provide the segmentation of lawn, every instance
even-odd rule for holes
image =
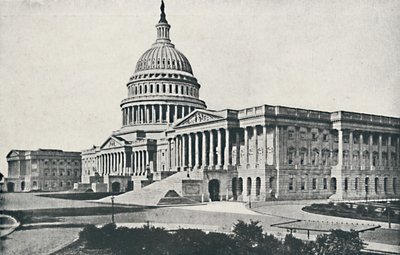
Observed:
[[[313,204],[309,206],[305,206],[302,210],[308,212],[318,214],[340,217],[374,221],[387,222],[388,220],[388,213],[385,208],[381,213],[379,209],[371,204],[367,206],[359,203],[356,207],[343,203],[334,204],[333,202],[328,204]],[[390,210],[390,219],[392,223],[400,223],[400,214],[395,214],[393,210]]]
[[[37,196],[45,197],[61,199],[76,200],[96,200],[109,196],[123,194],[121,193],[116,193],[100,192],[96,193],[92,192],[88,192],[84,193],[57,193],[41,194]]]

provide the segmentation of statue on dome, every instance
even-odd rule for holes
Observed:
[[[159,23],[168,23],[166,19],[166,16],[164,11],[165,7],[163,0],[161,0],[161,4],[160,9],[161,11]]]

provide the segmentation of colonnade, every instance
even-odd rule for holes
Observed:
[[[224,128],[207,130],[185,134],[180,134],[168,139],[167,154],[167,169],[175,168],[184,169],[200,168],[217,169],[226,169],[232,165],[246,165],[257,162],[262,163],[266,163],[267,155],[266,145],[267,145],[267,126],[252,126],[254,127],[238,128],[232,129],[228,128]],[[241,159],[240,146],[242,139],[244,140],[244,153]],[[262,142],[258,136],[258,130],[262,128]],[[249,154],[250,150],[254,160],[250,160]]]
[[[385,137],[385,145],[383,145],[383,134],[381,133],[375,134],[371,132],[365,132],[359,131],[355,132],[351,130],[338,129],[338,164],[353,167],[359,167],[363,170],[371,170],[387,168],[391,169],[394,165],[399,166],[400,164],[400,139],[397,135],[396,142],[392,141],[392,136],[388,134]],[[348,135],[348,141],[345,142],[344,135],[345,131]],[[365,143],[364,136],[367,133],[367,143]],[[374,137],[378,139],[374,144]]]
[[[187,115],[194,110],[196,110],[194,106],[166,104],[149,104],[147,105],[141,105],[129,106],[122,109],[123,115],[123,125],[137,124],[141,124],[145,123],[149,124],[160,123],[171,123]]]
[[[112,174],[119,175],[145,175],[151,159],[150,153],[146,150],[139,150],[128,153],[124,152],[117,152],[103,153],[96,157],[96,163],[99,170],[100,175],[108,175]]]
[[[96,155],[97,168],[99,171],[100,175],[108,175],[112,174],[121,175],[125,175],[127,170],[126,165],[127,167],[126,160],[126,153],[124,152],[112,152],[108,153],[102,153],[101,155],[97,156]]]

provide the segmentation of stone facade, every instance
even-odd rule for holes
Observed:
[[[8,168],[8,176],[6,179],[6,187],[8,192],[43,191],[63,191],[72,189],[74,184],[80,182],[81,178],[81,152],[67,152],[60,150],[39,149],[34,151],[30,150],[13,150],[9,152],[7,156]]]
[[[157,41],[138,61],[135,72],[127,84],[128,97],[121,102],[122,118],[122,127],[113,133],[102,145],[83,152],[83,181],[87,182],[94,175],[103,176],[110,190],[118,191],[117,186],[124,190],[139,189],[154,181],[162,181],[165,176],[181,171],[187,171],[187,177],[182,183],[183,195],[201,200],[218,200],[223,199],[263,201],[273,199],[313,199],[320,198],[345,199],[394,197],[398,194],[398,179],[400,168],[400,119],[373,115],[340,111],[336,112],[326,112],[277,106],[265,105],[238,110],[229,109],[217,111],[206,109],[206,105],[199,97],[200,86],[194,76],[189,62],[183,54],[176,50],[169,38],[170,27],[162,10],[160,21],[157,25]],[[112,189],[107,178],[116,179],[128,176]]]

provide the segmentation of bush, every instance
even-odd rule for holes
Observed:
[[[367,212],[364,205],[357,205],[357,206],[356,210],[357,214],[365,216],[363,215],[366,215],[366,211]]]
[[[367,214],[372,217],[376,216],[375,206],[374,206],[371,204],[370,203],[367,207]]]
[[[305,248],[302,254],[315,254],[334,255],[341,254],[352,255],[356,255],[360,254],[361,249],[365,248],[365,243],[361,240],[357,232],[353,231],[353,230],[349,232],[341,230],[332,230],[331,234],[326,234],[318,235],[316,241],[309,244]]]
[[[349,208],[349,206],[347,204],[343,203],[338,203],[337,206],[339,209],[344,210],[348,210]]]

